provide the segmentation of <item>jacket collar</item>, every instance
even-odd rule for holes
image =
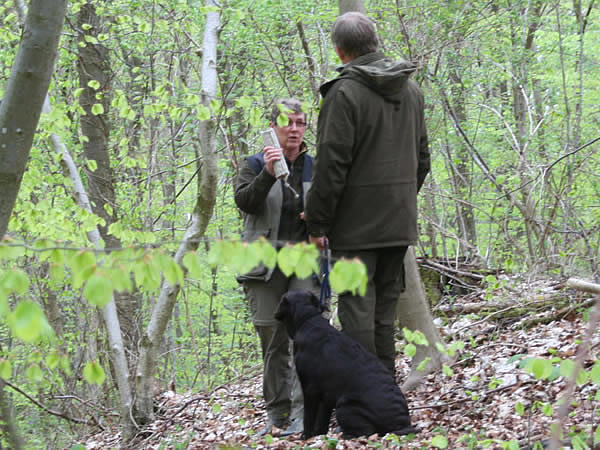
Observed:
[[[336,70],[341,74],[336,78],[322,84],[319,89],[322,97],[326,97],[325,96],[334,83],[344,78],[348,78],[347,69],[357,65],[362,65],[369,64],[375,61],[386,58],[382,52],[372,52],[360,56],[343,65],[337,67]]]

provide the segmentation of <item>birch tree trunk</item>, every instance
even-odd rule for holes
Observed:
[[[136,371],[136,417],[139,422],[146,423],[154,420],[152,386],[157,366],[158,352],[161,340],[171,317],[180,288],[178,284],[172,285],[165,280],[161,289],[160,297],[153,309],[150,320],[141,340],[140,355]],[[201,149],[200,174],[198,180],[198,191],[196,203],[192,215],[192,221],[174,258],[177,263],[182,265],[183,256],[188,252],[196,250],[210,220],[216,200],[218,173],[218,157],[216,151],[216,123],[211,119],[200,123],[198,137]],[[217,54],[218,32],[220,24],[220,14],[217,10],[207,12],[203,43],[202,84],[202,100],[204,105],[208,107],[211,101],[216,98],[217,86]],[[208,8],[218,6],[214,0],[207,0],[206,4]]]
[[[136,427],[131,415],[132,401],[132,392],[130,384],[130,376],[115,302],[113,295],[111,300],[102,310],[102,314],[108,335],[112,362],[120,399],[119,405],[121,433],[124,440],[128,440],[134,434]],[[73,184],[74,195],[77,202],[81,207],[92,213],[90,202],[74,162],[66,147],[54,133],[51,137],[55,150],[61,154],[63,163],[68,171]],[[89,239],[98,250],[102,250],[100,231],[96,228],[87,233]]]
[[[53,71],[59,41],[66,11],[66,0],[47,1],[43,0],[32,0],[23,30],[21,41],[4,96],[0,105],[0,239],[6,234],[10,217],[16,200],[45,98]]]

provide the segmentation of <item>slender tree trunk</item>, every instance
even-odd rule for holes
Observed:
[[[130,385],[130,377],[121,331],[116,305],[113,297],[110,301],[102,310],[102,314],[106,328],[111,352],[111,360],[120,398],[119,406],[121,431],[123,439],[127,440],[133,436],[136,428],[131,416],[132,398],[132,393]],[[78,204],[87,211],[92,212],[90,202],[77,169],[70,154],[64,145],[55,136],[55,150],[61,154],[63,164],[68,172],[73,184],[74,196]],[[97,228],[88,232],[88,238],[98,250],[101,250],[101,237]]]
[[[144,423],[154,420],[152,386],[157,366],[158,352],[161,340],[171,317],[180,288],[177,284],[171,285],[165,280],[162,287],[159,299],[153,309],[149,323],[141,339],[141,350],[136,373],[136,413],[139,421]],[[200,144],[202,157],[198,186],[197,200],[192,215],[192,221],[175,256],[175,262],[182,264],[183,257],[187,252],[196,250],[212,215],[216,199],[218,176],[218,156],[216,152],[216,125],[213,119],[200,122],[198,139]],[[202,99],[204,105],[209,106],[211,101],[216,98],[217,86],[217,55],[218,29],[220,25],[220,15],[218,11],[209,11],[206,16],[206,22],[203,43],[202,86]],[[216,6],[215,0],[207,0],[207,7]]]
[[[78,73],[82,91],[79,102],[86,113],[80,117],[81,133],[87,138],[83,143],[85,157],[89,161],[93,161],[95,167],[86,169],[86,173],[89,199],[93,213],[103,219],[105,223],[98,226],[99,233],[107,248],[117,248],[121,246],[120,240],[108,233],[108,227],[117,220],[115,202],[114,175],[110,162],[109,145],[110,132],[109,113],[111,94],[111,73],[108,49],[99,42],[95,43],[86,41],[85,37],[90,36],[96,38],[102,33],[102,22],[96,11],[96,2],[83,4],[77,17],[78,27],[81,32],[79,42],[86,45],[79,46]],[[137,320],[141,307],[140,296],[135,292],[114,294],[126,347],[131,355],[135,354],[135,349],[138,339],[138,325]]]
[[[406,327],[412,331],[418,330],[422,332],[429,342],[428,346],[417,345],[417,352],[411,362],[411,371],[401,387],[406,391],[416,388],[424,375],[441,368],[442,364],[449,359],[436,348],[436,343],[443,343],[438,331],[433,322],[426,295],[416,259],[414,248],[410,247],[405,257],[406,291],[400,296],[397,307],[397,317],[402,327]],[[423,371],[416,370],[420,363],[426,359],[430,358]]]
[[[4,390],[5,384],[2,378],[0,378],[0,428],[10,446],[11,449],[16,450],[20,450],[24,448],[24,443],[20,433],[16,425],[13,417],[11,404]]]
[[[364,0],[339,0],[338,4],[339,8],[339,14],[341,15],[347,12],[356,11],[366,13],[366,9],[364,4]]]
[[[44,101],[53,71],[59,41],[66,11],[66,0],[47,1],[43,0],[32,0],[29,8],[17,54],[0,107],[0,239],[6,234],[10,217],[15,204]]]
[[[50,2],[42,0],[32,0],[25,22],[21,40],[4,95],[0,104],[0,240],[6,234],[9,222],[18,194],[44,101],[53,71],[59,41],[66,11],[66,0],[58,0]],[[24,447],[22,439],[12,417],[10,403],[4,391],[4,383],[0,379],[0,412],[4,431],[13,449],[19,450]]]

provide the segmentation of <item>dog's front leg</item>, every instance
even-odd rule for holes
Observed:
[[[319,402],[320,404],[318,393],[311,392],[303,386],[304,402],[304,430],[302,435],[302,439],[305,440],[313,436],[317,435],[315,428],[316,426],[316,420],[318,416]]]
[[[329,405],[322,399],[319,403],[315,423],[315,435],[325,435],[328,433],[331,416],[334,407],[327,406]]]

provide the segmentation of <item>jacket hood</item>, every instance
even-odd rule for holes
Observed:
[[[334,83],[342,79],[353,79],[367,86],[388,100],[394,102],[399,102],[401,97],[402,91],[411,74],[416,71],[416,66],[411,63],[404,60],[395,61],[387,58],[380,52],[374,52],[358,57],[340,68],[340,76],[321,86],[321,92],[324,97],[327,92]]]

